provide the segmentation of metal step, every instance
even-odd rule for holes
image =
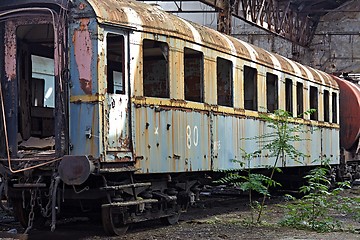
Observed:
[[[140,199],[142,200],[137,200],[121,202],[116,202],[107,204],[103,204],[102,207],[102,208],[113,207],[121,207],[132,206],[142,204],[151,203],[155,203],[159,201],[156,199]]]
[[[126,166],[122,167],[103,167],[98,171],[101,173],[111,173],[128,172],[135,172],[139,170],[140,170],[140,168],[136,168],[133,166]]]
[[[115,191],[124,189],[128,188],[132,188],[147,187],[151,186],[151,182],[143,182],[145,183],[140,183],[126,184],[122,185],[110,186],[103,187],[100,189],[105,190],[115,190]]]
[[[14,186],[12,187],[17,188],[42,188],[46,187],[46,184],[44,183],[17,183],[12,185]]]

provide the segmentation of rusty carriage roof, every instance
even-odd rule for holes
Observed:
[[[98,23],[113,24],[134,28],[140,31],[149,32],[175,37],[205,46],[251,61],[303,78],[309,79],[323,85],[330,86],[337,89],[338,85],[329,74],[298,63],[277,54],[269,52],[265,50],[207,27],[180,18],[163,10],[158,7],[131,0],[87,0],[87,4],[84,0],[79,0],[74,2],[76,10],[79,14],[89,11],[90,6],[96,15]]]

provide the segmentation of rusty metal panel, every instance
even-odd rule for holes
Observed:
[[[322,128],[321,132],[322,152],[322,158],[325,159],[330,159],[330,164],[339,164],[340,162],[340,157],[339,140],[340,142],[339,135],[339,129]]]
[[[19,106],[18,97],[18,88],[16,72],[16,56],[17,52],[16,29],[16,24],[12,21],[7,21],[4,25],[5,29],[4,30],[4,65],[3,67],[5,71],[3,76],[2,83],[2,90],[4,94],[4,103],[7,125],[8,138],[10,151],[15,157],[17,152],[17,144],[18,122],[18,104]]]
[[[315,126],[308,125],[303,126],[304,133],[299,133],[299,137],[304,140],[294,143],[294,147],[307,156],[299,160],[300,162],[287,163],[287,166],[304,166],[319,165],[321,161],[319,160],[324,160],[324,158],[329,158],[331,164],[339,164],[339,156],[340,156],[338,143],[339,139],[339,129],[335,128],[323,128]]]
[[[243,158],[244,153],[242,150],[248,153],[253,152],[260,147],[256,144],[255,140],[245,139],[247,137],[254,137],[263,134],[263,122],[251,118],[247,119],[230,116],[223,116],[219,115],[217,116],[213,116],[212,135],[214,158],[214,170],[231,169],[236,169],[240,168],[239,163],[234,162],[234,160],[245,162]],[[250,162],[250,167],[257,167],[261,164],[260,159],[255,159]],[[249,167],[247,162],[245,167]]]
[[[128,95],[121,95],[111,94],[111,96],[108,96],[107,103],[108,105],[106,113],[105,120],[107,123],[108,128],[107,130],[108,134],[107,143],[107,147],[108,151],[125,150],[129,150],[130,140],[128,134],[129,130],[129,126],[128,121],[129,121],[128,114]]]
[[[246,167],[257,168],[263,168],[275,164],[275,157],[269,157],[269,152],[264,151],[255,158],[250,160],[250,166],[243,157],[244,155],[243,149],[246,153],[251,153],[262,148],[262,143],[255,138],[274,131],[266,125],[269,124],[259,119],[245,118],[239,118],[231,116],[213,116],[212,134],[214,166],[214,170],[231,169],[236,169],[240,168],[240,164],[232,160],[242,161]],[[325,157],[329,158],[331,164],[339,164],[339,150],[337,146],[339,138],[339,133],[338,129],[323,128],[321,129],[307,125],[303,125],[304,133],[298,133],[302,141],[294,143],[294,146],[301,152],[309,156],[301,159],[293,159],[285,155],[285,159],[278,159],[277,167],[289,167],[302,166],[319,165],[320,161],[313,161],[322,159]],[[289,127],[293,126],[291,123]],[[270,139],[264,139],[265,141]]]
[[[91,155],[95,158],[99,158],[102,152],[102,141],[103,134],[100,125],[102,121],[102,111],[99,103],[104,101],[104,97],[98,91],[98,75],[97,68],[98,64],[97,53],[98,49],[97,45],[98,41],[97,28],[97,22],[93,19],[87,19],[85,18],[78,21],[73,21],[69,27],[69,38],[72,39],[72,44],[70,44],[70,73],[71,79],[69,120],[71,149],[69,154],[76,155]]]
[[[322,156],[322,151],[321,153],[322,147],[321,134],[321,130],[316,128],[317,127],[310,126],[306,126],[308,132],[306,132],[305,137],[305,149],[300,149],[302,152],[310,156],[307,161],[305,161],[306,166],[307,165],[313,165],[312,161],[316,160],[320,160]]]
[[[194,171],[207,170],[211,170],[210,137],[210,121],[208,115],[198,112],[190,112],[179,110],[169,110],[154,106],[139,107],[134,109],[135,118],[134,133],[134,149],[136,162],[136,166],[140,168],[143,173]]]
[[[100,153],[100,144],[102,133],[100,132],[99,117],[99,105],[89,104],[84,104],[70,103],[70,114],[71,118],[70,125],[71,132],[70,130],[71,155],[90,155],[95,158],[99,157]]]
[[[75,96],[78,95],[89,95],[96,94],[98,85],[97,82],[97,46],[97,25],[95,19],[86,19],[84,18],[71,24],[70,31],[72,42],[70,45],[70,63],[72,82],[71,95]]]

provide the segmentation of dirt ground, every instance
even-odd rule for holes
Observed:
[[[247,206],[247,198],[244,196],[240,197],[222,196],[211,197],[203,196],[204,201],[196,206],[190,208],[188,212],[182,215],[178,224],[170,226],[164,226],[159,220],[145,222],[132,226],[124,236],[118,237],[109,237],[104,234],[101,225],[90,222],[83,219],[77,219],[58,224],[55,232],[51,233],[49,227],[42,231],[32,230],[29,235],[20,234],[24,231],[12,218],[2,214],[0,220],[0,226],[2,231],[0,235],[0,239],[49,239],[53,240],[60,239],[85,239],[89,240],[100,239],[148,240],[175,239],[201,239],[216,240],[225,239],[280,239],[284,240],[307,239],[321,240],[319,239],[334,240],[342,239],[351,240],[360,239],[360,222],[357,222],[349,216],[345,215],[339,215],[335,217],[343,224],[343,230],[329,233],[320,233],[283,227],[279,226],[278,222],[283,216],[284,211],[279,205],[284,204],[282,197],[273,197],[268,204],[263,216],[264,223],[260,226],[253,227],[249,227],[246,223],[250,216],[250,212]],[[346,190],[346,195],[353,197],[360,197],[360,188]],[[10,234],[6,232],[10,230],[15,231],[19,234]]]

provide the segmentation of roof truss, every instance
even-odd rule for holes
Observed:
[[[174,2],[179,10],[172,12],[193,13],[202,11],[182,10],[182,2],[200,2],[213,8],[218,13],[217,24],[218,30],[227,34],[231,34],[232,24],[232,17],[236,17],[250,24],[255,25],[267,31],[285,38],[297,44],[304,46],[309,45],[314,35],[318,23],[321,16],[330,11],[338,7],[348,0],[340,0],[336,1],[330,0],[200,0],[196,1],[192,0],[182,0],[178,1],[162,0],[164,2]]]

